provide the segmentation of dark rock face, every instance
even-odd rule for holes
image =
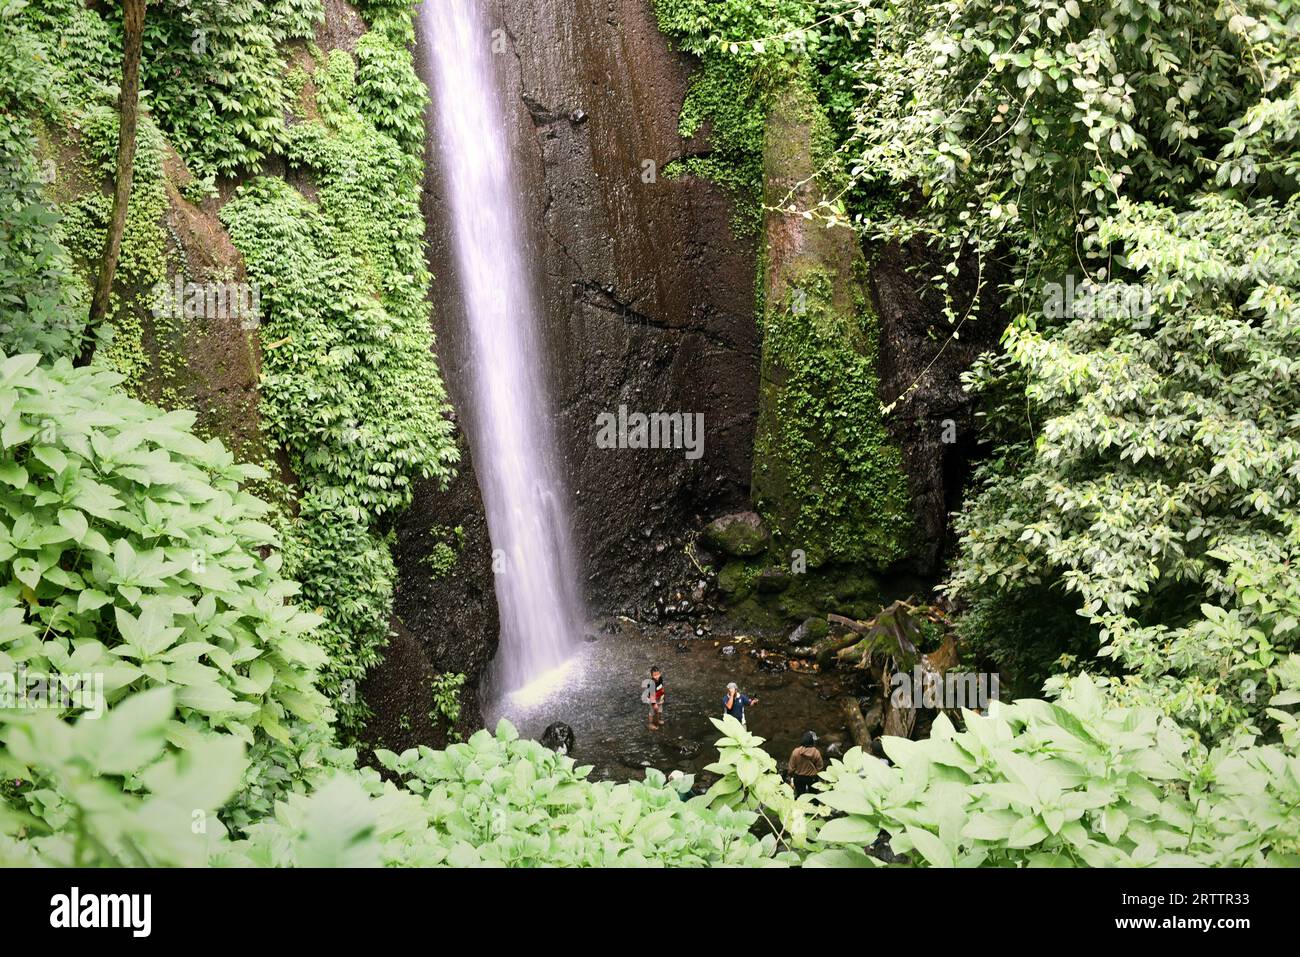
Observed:
[[[682,141],[677,120],[693,66],[688,58],[670,51],[647,0],[497,0],[488,7],[489,29],[501,31],[505,107],[511,113],[529,258],[535,263],[542,332],[562,459],[573,494],[573,517],[588,599],[596,609],[634,606],[647,599],[652,578],[681,579],[691,567],[682,552],[683,538],[709,515],[746,504],[751,466],[758,380],[758,334],[754,317],[755,243],[736,240],[731,231],[732,202],[716,185],[693,178],[666,180],[661,171],[674,158],[707,151],[707,143]],[[461,346],[463,323],[441,204],[437,150],[432,144],[426,200],[438,317],[439,355],[458,408],[468,393]],[[621,404],[630,412],[703,413],[704,455],[689,461],[683,449],[597,448],[597,415],[617,412]],[[416,48],[435,41],[421,35]]]
[[[870,275],[872,297],[880,319],[879,363],[882,403],[898,402],[886,425],[901,448],[918,527],[917,546],[913,554],[912,570],[929,575],[939,570],[949,538],[948,515],[961,506],[961,492],[970,473],[972,461],[980,455],[975,397],[963,391],[959,377],[982,352],[996,351],[1007,320],[991,304],[998,283],[995,275],[982,295],[983,308],[972,310],[961,326],[959,339],[945,341],[949,327],[942,316],[942,299],[928,281],[942,266],[919,240],[904,246],[892,243],[878,250]],[[962,262],[960,276],[953,282],[957,316],[967,315],[974,292],[975,262]]]
[[[458,440],[462,458],[457,476],[444,491],[430,481],[417,484],[413,504],[398,520],[393,556],[399,573],[394,598],[394,635],[385,649],[383,661],[369,672],[360,692],[375,715],[367,729],[367,740],[396,751],[418,744],[443,744],[426,714],[432,703],[431,681],[442,672],[466,674],[459,728],[472,730],[482,725],[478,694],[481,678],[496,649],[499,626],[492,571],[491,546],[472,460],[462,435]],[[442,548],[450,548],[455,557],[449,569],[441,571],[428,560]]]
[[[460,472],[444,493],[425,483],[417,487],[415,502],[398,523],[395,552],[399,573],[394,604],[394,616],[421,638],[438,670],[467,674],[471,688],[485,669],[496,649],[497,609],[492,571],[492,551],[472,462],[462,437],[459,443],[462,454]],[[438,575],[426,558],[450,538],[456,559],[449,570]],[[454,522],[450,536],[447,526]]]

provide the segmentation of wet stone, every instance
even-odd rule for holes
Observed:
[[[553,722],[544,731],[540,740],[542,745],[560,754],[569,755],[573,753],[576,742],[573,730],[569,725],[563,722]]]

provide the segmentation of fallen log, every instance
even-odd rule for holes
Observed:
[[[832,613],[827,615],[827,621],[829,625],[833,627],[838,626],[860,635],[867,634],[871,628],[872,622],[861,622],[848,618],[844,616]]]
[[[868,729],[867,723],[855,698],[847,697],[842,699],[840,705],[854,743],[865,750],[869,750],[871,742],[871,735]]]
[[[820,640],[814,647],[814,659],[821,670],[827,670],[832,664],[838,652],[854,645],[863,640],[862,635],[851,631],[846,634],[832,635]]]

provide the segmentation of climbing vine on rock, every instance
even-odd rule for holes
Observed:
[[[886,568],[907,552],[911,524],[909,495],[899,453],[883,425],[878,396],[874,323],[863,301],[847,316],[831,303],[831,280],[813,273],[802,276],[785,303],[768,310],[764,332],[764,369],[780,381],[770,386],[776,402],[756,440],[754,484],[760,509],[771,507],[795,513],[781,516],[786,545],[805,549],[809,563],[863,562]]]
[[[281,179],[259,178],[244,185],[221,213],[254,278],[264,291],[262,408],[267,427],[286,450],[303,491],[296,515],[287,532],[286,562],[326,621],[319,635],[330,652],[331,664],[322,677],[322,688],[335,699],[344,726],[356,729],[367,712],[356,690],[387,640],[395,571],[384,526],[408,503],[415,478],[447,479],[457,459],[443,385],[430,349],[422,220],[418,203],[421,165],[417,156],[358,109],[357,101],[376,94],[373,82],[358,83],[351,55],[336,49],[313,73],[321,119],[297,123],[286,133],[284,146],[289,162],[313,180],[314,202]]]

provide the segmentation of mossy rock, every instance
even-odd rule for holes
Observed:
[[[731,617],[739,624],[758,633],[780,634],[789,626],[789,617],[776,610],[768,603],[755,596],[745,598],[731,608]]]
[[[709,549],[733,557],[755,557],[765,552],[771,540],[770,533],[758,514],[754,512],[741,512],[720,517],[709,524],[702,533],[703,542]]]
[[[763,569],[754,580],[759,592],[769,594],[784,592],[791,587],[794,578],[788,570],[780,566],[772,566]]]
[[[738,561],[732,561],[723,566],[717,576],[717,586],[722,595],[732,602],[739,602],[749,596],[753,589],[754,570],[744,562]]]
[[[877,569],[890,568],[906,557],[912,545],[912,503],[900,450],[885,427],[877,365],[879,329],[868,291],[866,265],[855,233],[787,212],[789,204],[806,210],[835,190],[814,161],[827,128],[825,116],[805,77],[793,79],[776,95],[767,119],[764,160],[765,226],[762,370],[750,497],[771,528],[775,549],[785,554],[798,550],[812,568],[830,564],[864,564]]]
[[[799,622],[809,618],[824,615],[823,606],[813,602],[795,592],[791,592],[779,596],[773,604],[774,608],[781,613],[787,622],[792,623]]]

